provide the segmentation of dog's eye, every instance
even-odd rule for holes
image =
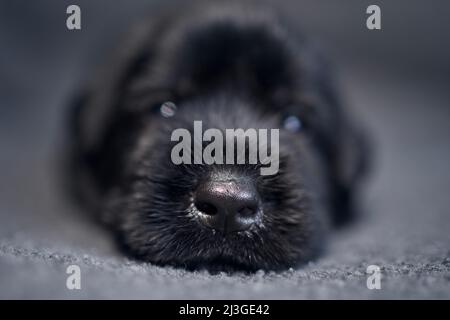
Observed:
[[[302,122],[299,117],[292,115],[288,115],[290,116],[285,117],[283,121],[283,128],[291,132],[298,132],[302,129],[303,125]]]
[[[176,112],[177,108],[175,104],[173,102],[167,101],[168,102],[164,102],[160,107],[159,111],[162,116],[166,118],[169,118],[174,116]]]

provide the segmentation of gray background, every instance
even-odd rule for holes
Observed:
[[[155,11],[162,4],[157,1],[50,1],[0,0],[0,298],[343,298],[450,298],[450,146],[448,140],[450,136],[450,51],[448,18],[450,14],[449,1],[386,1],[334,0],[282,1],[277,5],[335,62],[341,88],[351,109],[372,134],[376,150],[372,175],[366,188],[364,218],[352,228],[334,235],[326,255],[302,268],[281,273],[258,273],[254,275],[215,275],[156,267],[127,260],[117,253],[108,234],[85,219],[65,198],[57,179],[58,153],[63,142],[64,120],[68,100],[87,74],[89,67],[97,63],[129,24],[144,13]],[[82,31],[68,31],[65,26],[65,7],[75,3],[82,7]],[[365,10],[369,4],[379,4],[382,9],[382,31],[370,31],[365,28]],[[65,268],[72,263],[80,265],[82,272],[82,291],[68,291],[65,286]],[[382,267],[382,290],[367,290],[365,270],[370,263]],[[176,1],[179,8],[189,4],[185,1]],[[173,0],[164,5],[175,5]]]

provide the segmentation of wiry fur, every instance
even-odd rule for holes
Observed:
[[[210,269],[277,270],[294,266],[311,258],[320,249],[329,221],[338,226],[351,218],[351,194],[363,166],[360,141],[340,106],[324,64],[297,35],[281,24],[274,16],[263,10],[230,7],[214,7],[181,15],[169,14],[137,28],[130,39],[77,105],[72,120],[74,124],[71,174],[77,194],[101,219],[114,229],[125,249],[135,257],[158,264]],[[170,133],[177,128],[192,129],[194,120],[202,120],[204,130],[208,128],[280,128],[280,171],[275,176],[260,176],[258,165],[174,165],[170,159]],[[262,202],[263,219],[248,230],[223,236],[197,222],[191,194],[205,178],[211,176],[227,179],[250,179],[256,186]],[[283,120],[291,114],[301,119],[303,126],[300,132],[290,132],[282,127]],[[159,106],[166,101],[174,101],[179,109],[174,117],[164,119],[159,113]]]

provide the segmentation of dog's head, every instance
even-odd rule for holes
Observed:
[[[171,265],[192,268],[257,270],[261,269],[276,270],[291,267],[310,258],[312,253],[317,251],[317,241],[324,218],[321,204],[326,203],[324,186],[324,171],[308,136],[307,128],[300,115],[278,110],[270,112],[254,104],[223,95],[214,98],[197,100],[177,105],[166,103],[143,117],[144,124],[126,162],[127,170],[126,178],[121,183],[120,197],[114,194],[115,215],[120,217],[119,227],[123,242],[131,252],[144,260],[164,265]],[[240,129],[247,134],[242,140],[227,137],[233,129]],[[189,135],[182,139],[176,133],[180,128]],[[207,155],[212,155],[212,159],[206,159]],[[211,131],[215,136],[207,135]]]

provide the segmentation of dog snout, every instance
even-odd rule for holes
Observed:
[[[208,181],[201,184],[197,189],[195,193],[195,205],[198,211],[201,222],[207,226],[224,234],[240,231],[247,230],[260,219],[261,211],[258,194],[256,188],[251,182],[243,181],[236,181]]]

